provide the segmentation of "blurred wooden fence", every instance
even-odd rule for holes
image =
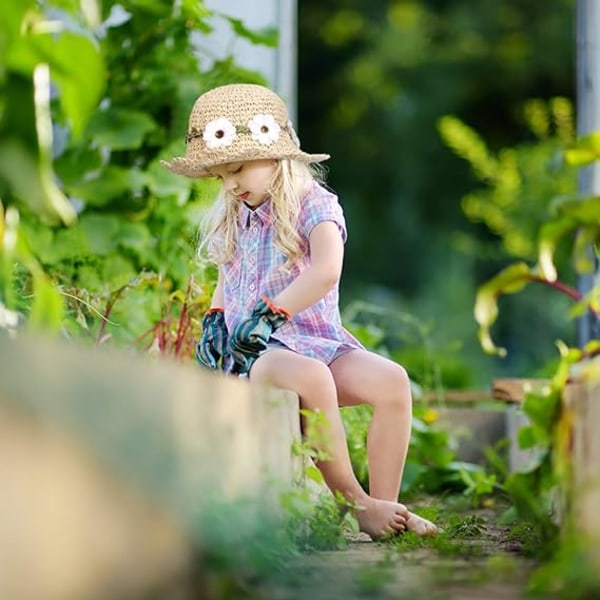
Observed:
[[[0,598],[57,600],[144,597],[181,587],[194,575],[194,557],[202,546],[199,518],[209,506],[246,501],[248,520],[260,518],[260,511],[274,511],[278,505],[277,496],[283,487],[290,486],[298,466],[292,454],[292,442],[299,437],[298,399],[292,394],[250,386],[246,381],[202,371],[196,367],[31,338],[12,340],[0,335]]]

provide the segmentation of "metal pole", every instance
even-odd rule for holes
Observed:
[[[600,3],[596,0],[577,0],[576,13],[577,72],[577,135],[581,136],[600,130]],[[578,185],[579,193],[587,195],[600,195],[600,165],[595,163],[580,170]],[[579,317],[577,331],[578,346],[582,346],[592,339],[600,337],[598,318],[589,313]],[[587,294],[596,285],[600,284],[600,269],[597,256],[593,256],[594,249],[590,248],[590,253],[595,262],[595,272],[578,276],[578,289],[583,294]]]

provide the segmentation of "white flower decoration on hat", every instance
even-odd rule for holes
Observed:
[[[237,136],[235,126],[226,118],[222,117],[206,123],[202,136],[206,144],[210,149],[223,148],[229,146]]]
[[[262,145],[270,145],[278,140],[279,138],[281,128],[272,115],[268,114],[257,114],[248,123],[248,129],[249,127],[253,139],[257,141]]]

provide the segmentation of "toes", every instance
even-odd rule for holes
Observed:
[[[431,522],[416,515],[411,513],[409,518],[407,522],[407,528],[412,531],[417,535],[422,536],[426,536],[435,535],[437,532],[437,527]]]
[[[406,528],[406,520],[403,516],[397,515],[396,516],[394,521],[394,525],[395,525],[397,529],[405,530]]]

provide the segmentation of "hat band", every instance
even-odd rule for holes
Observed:
[[[278,123],[271,114],[257,114],[245,124],[235,124],[225,117],[221,117],[208,122],[201,131],[198,127],[191,127],[186,136],[185,140],[187,144],[194,139],[199,138],[203,139],[208,148],[213,149],[224,148],[230,146],[240,134],[249,135],[262,146],[269,146],[278,141],[282,130],[286,130],[295,145],[299,147],[299,142],[292,125],[289,121],[284,125]]]

